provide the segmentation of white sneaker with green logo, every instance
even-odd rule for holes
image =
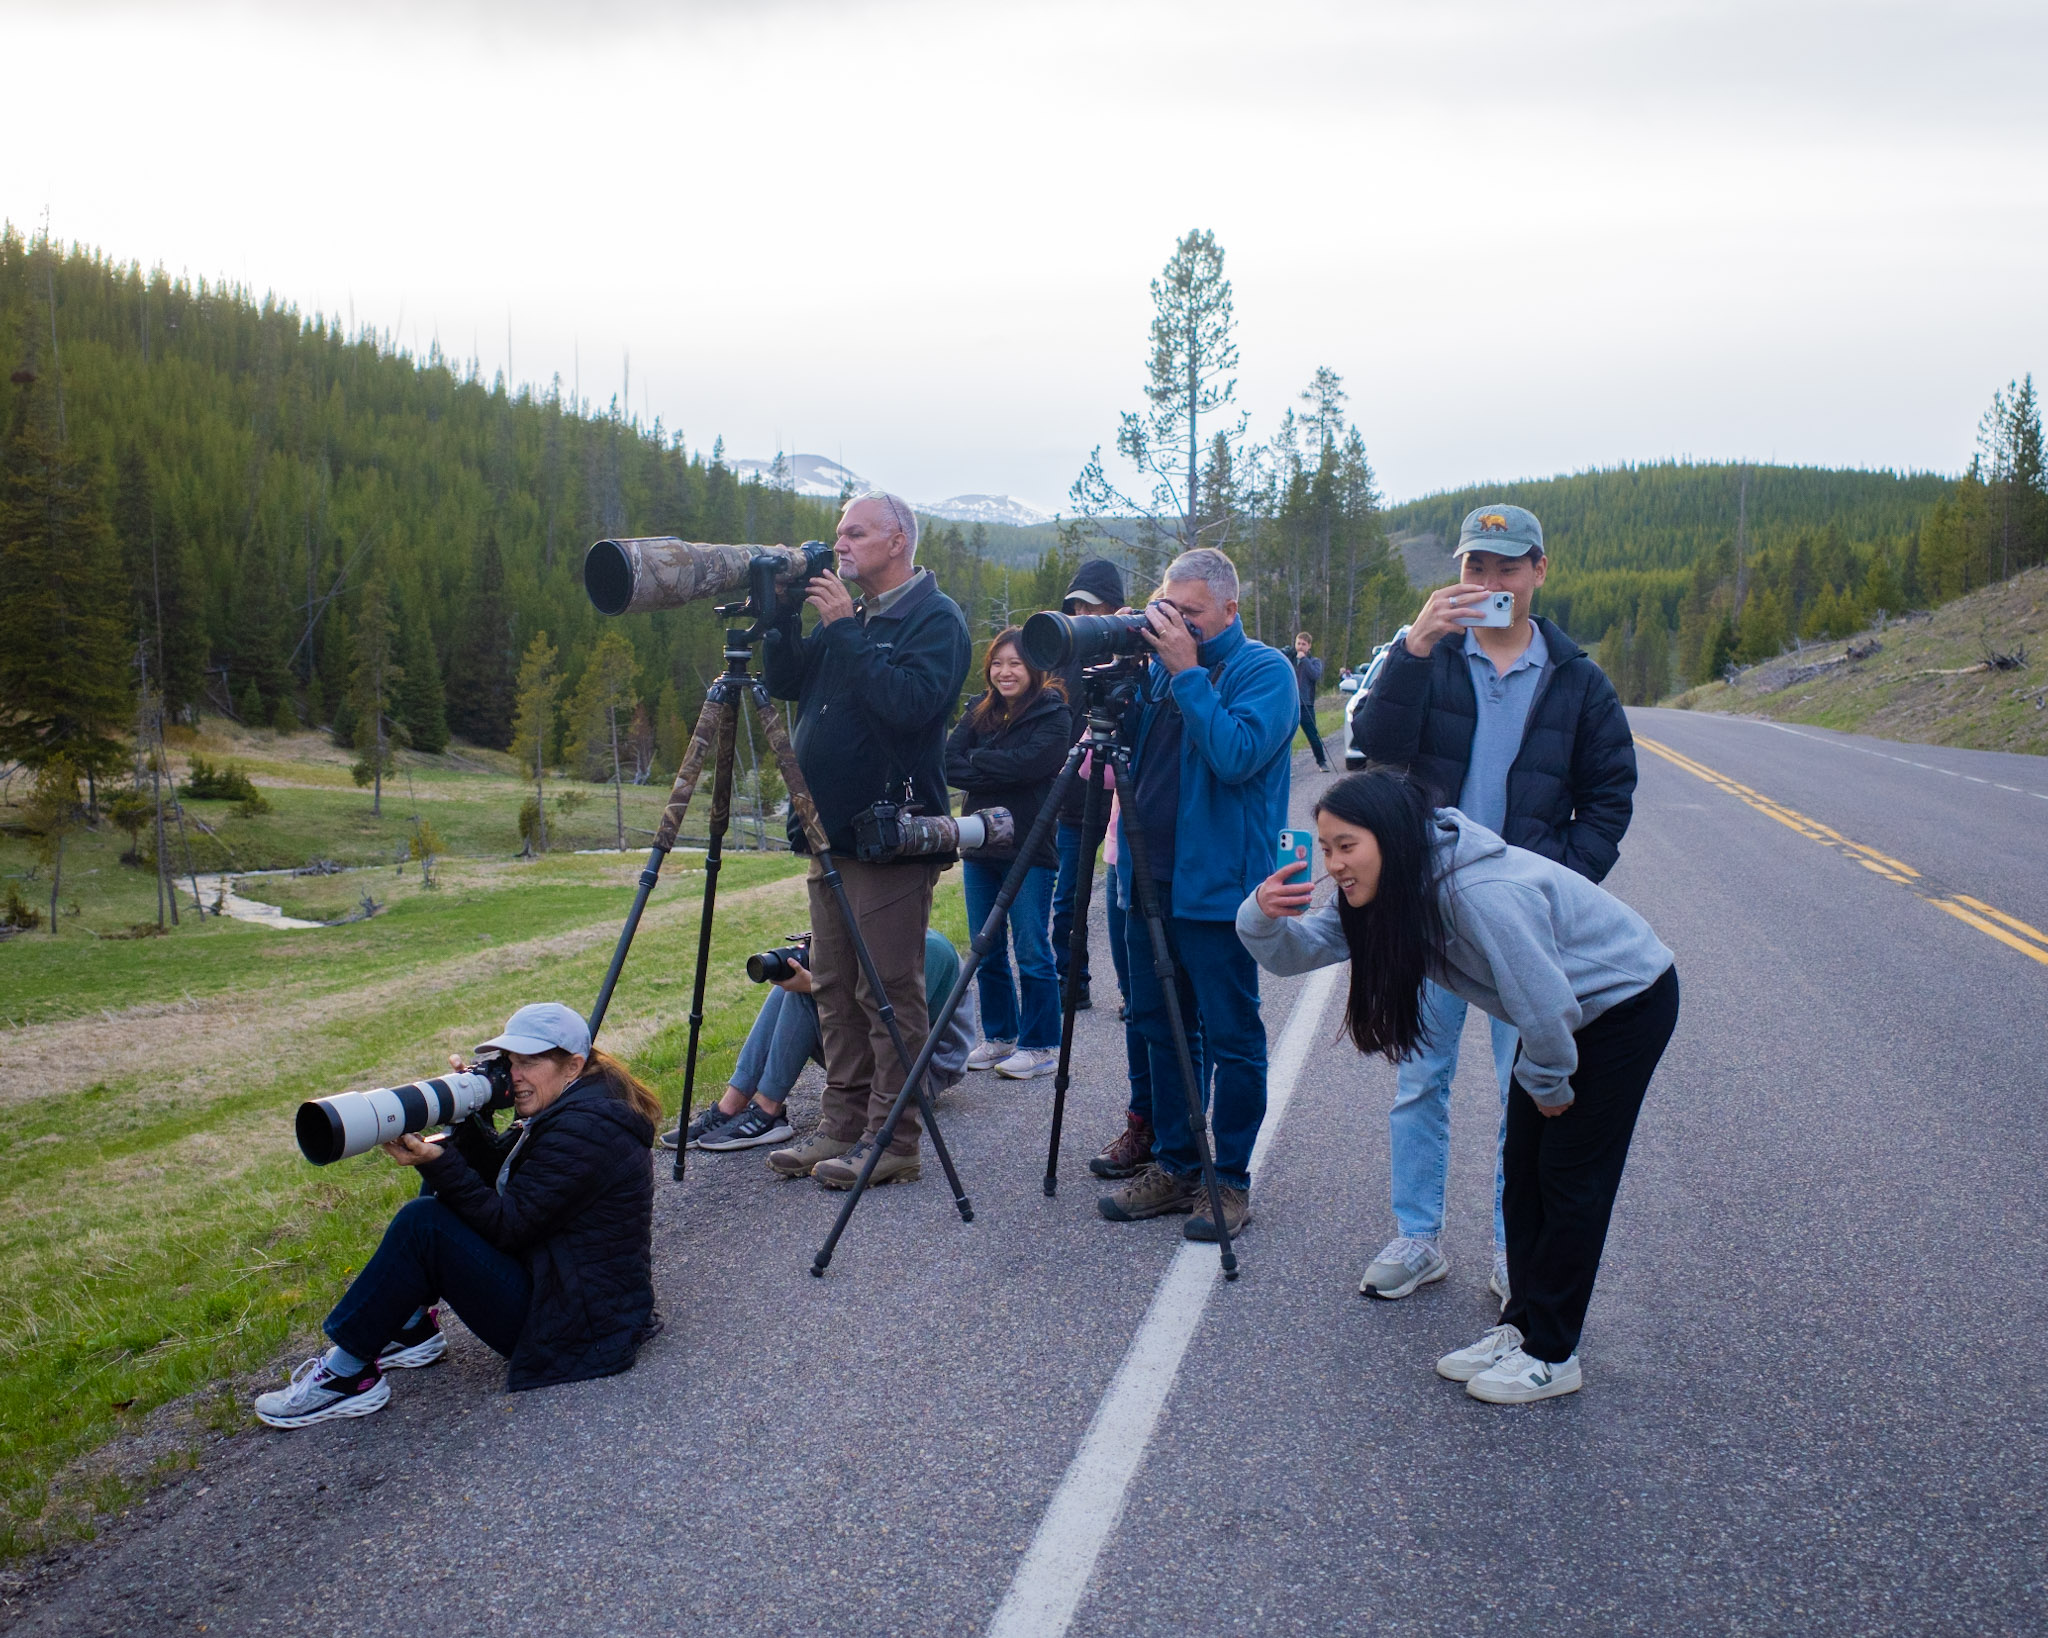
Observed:
[[[1563,1362],[1554,1364],[1534,1358],[1518,1346],[1465,1384],[1468,1395],[1493,1404],[1521,1404],[1577,1392],[1582,1384],[1580,1368],[1575,1354]]]

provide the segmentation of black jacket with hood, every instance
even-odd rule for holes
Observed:
[[[1062,601],[1083,590],[1102,600],[1086,612],[1098,615],[1110,614],[1125,605],[1127,594],[1122,570],[1112,561],[1094,557],[1079,564]],[[1086,726],[1085,684],[1081,676],[1082,667],[1077,663],[1062,668],[1056,673],[1065,691],[1070,713],[1068,747],[1079,739]],[[1059,821],[1079,827],[1085,820],[1086,783],[1077,778],[1062,803]],[[1110,796],[1106,790],[1100,815],[1106,823]]]
[[[462,1122],[441,1155],[418,1168],[435,1195],[493,1245],[525,1262],[532,1281],[530,1309],[509,1363],[508,1386],[514,1391],[616,1374],[632,1366],[640,1343],[658,1330],[651,1277],[652,1125],[597,1074],[586,1074],[533,1118],[497,1134],[481,1119]]]
[[[962,813],[998,806],[1011,811],[1016,829],[1016,847],[978,851],[973,857],[991,863],[1005,863],[1015,859],[1036,820],[1070,746],[1068,706],[1056,690],[1048,686],[1015,719],[987,729],[976,723],[977,710],[987,695],[976,696],[950,735],[946,748],[946,772],[949,783],[963,791]],[[1058,859],[1055,832],[1049,827],[1032,864],[1057,869]]]
[[[1537,617],[1550,656],[1533,699],[1519,750],[1508,774],[1502,840],[1560,862],[1597,884],[1611,869],[1630,821],[1637,769],[1632,736],[1617,694],[1597,664],[1553,623]],[[1417,658],[1397,640],[1352,720],[1355,746],[1369,762],[1405,766],[1431,790],[1440,806],[1456,805],[1469,764],[1478,708],[1462,638],[1452,634],[1437,643],[1428,658]]]
[[[968,672],[971,646],[965,617],[928,570],[920,570],[889,609],[846,618],[801,634],[802,605],[785,612],[764,640],[764,677],[773,697],[797,701],[793,746],[833,852],[853,856],[852,817],[882,799],[902,801],[907,783],[910,797],[926,815],[950,813],[944,769],[945,724]],[[801,853],[810,851],[793,810],[788,825],[792,848]]]

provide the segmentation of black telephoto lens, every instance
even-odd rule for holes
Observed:
[[[793,977],[797,969],[797,962],[808,953],[802,945],[791,945],[752,955],[747,958],[746,969],[749,979],[756,983],[782,983]]]
[[[1021,641],[1026,662],[1042,670],[1055,670],[1075,662],[1089,666],[1122,654],[1146,652],[1147,648],[1139,634],[1149,628],[1144,613],[1070,616],[1053,610],[1033,614],[1024,624]]]

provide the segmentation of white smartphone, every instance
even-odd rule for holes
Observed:
[[[1494,628],[1506,628],[1512,625],[1514,613],[1514,596],[1512,592],[1493,592],[1467,607],[1477,612],[1461,619],[1461,624]]]

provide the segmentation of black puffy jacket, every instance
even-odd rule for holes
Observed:
[[[1096,615],[1112,614],[1125,603],[1126,595],[1123,571],[1109,559],[1093,558],[1081,561],[1063,598],[1063,604],[1078,590],[1088,592],[1099,600],[1086,611]],[[1071,715],[1068,745],[1078,740],[1086,728],[1086,687],[1081,663],[1075,662],[1061,668],[1057,674],[1064,688]],[[1077,778],[1063,801],[1060,820],[1078,827],[1085,822],[1086,781]],[[1102,799],[1102,814],[1106,821],[1109,797],[1106,793]]]
[[[949,813],[943,766],[946,717],[957,701],[971,661],[966,618],[927,570],[921,570],[890,609],[817,626],[806,636],[799,631],[803,605],[783,613],[764,641],[764,678],[773,697],[798,701],[793,732],[794,748],[832,850],[850,856],[853,852],[852,816],[885,798],[901,801],[907,781],[912,798],[927,815]],[[808,843],[792,810],[788,827],[793,849],[807,853]]]
[[[1617,694],[1597,664],[1554,624],[1538,617],[1549,655],[1508,780],[1503,840],[1563,864],[1597,884],[1611,871],[1631,818],[1637,768],[1632,736]],[[1431,790],[1440,805],[1455,805],[1463,786],[1477,719],[1477,703],[1462,640],[1454,635],[1439,642],[1427,659],[1419,659],[1397,640],[1352,722],[1355,747],[1370,762],[1405,766]]]
[[[530,1120],[499,1135],[477,1120],[458,1125],[454,1143],[419,1169],[437,1197],[495,1246],[523,1260],[532,1279],[530,1308],[509,1364],[508,1386],[515,1391],[616,1374],[632,1366],[639,1344],[656,1329],[651,1271],[652,1125],[596,1075],[585,1075]],[[502,1194],[495,1183],[509,1157],[512,1171]]]
[[[1015,823],[1017,847],[1023,845],[1070,747],[1070,715],[1066,701],[1049,687],[1015,720],[989,731],[976,726],[976,709],[987,695],[976,696],[950,735],[945,750],[948,783],[963,790],[962,813],[993,807],[1009,809]],[[1058,860],[1055,829],[1049,826],[1033,864],[1057,869]],[[976,857],[992,864],[1014,860],[1017,848],[978,851]]]

